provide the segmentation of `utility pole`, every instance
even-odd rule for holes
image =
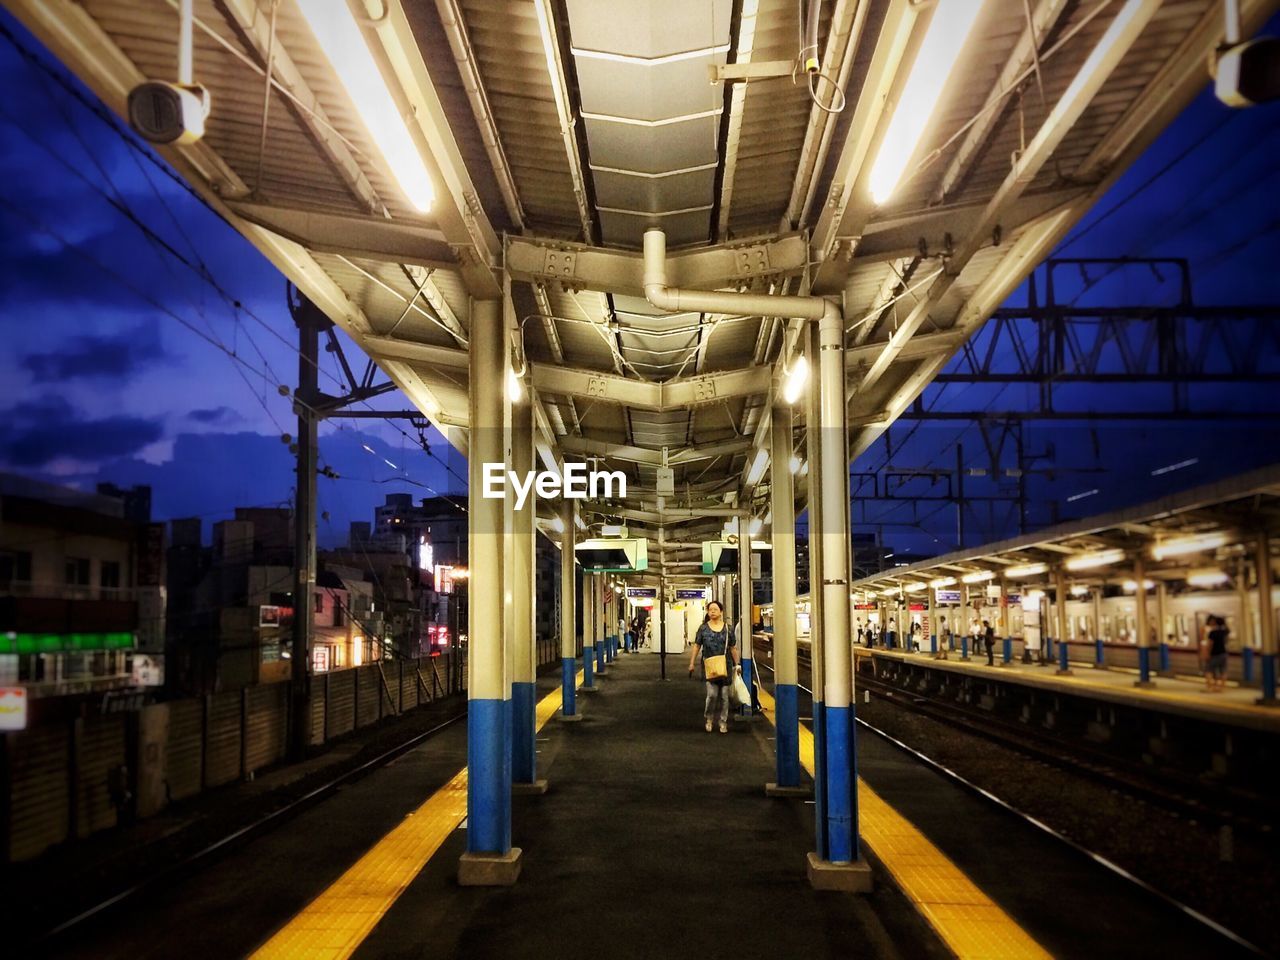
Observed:
[[[318,433],[320,393],[318,383],[319,337],[322,327],[333,324],[301,294],[290,298],[290,309],[299,331],[299,358],[298,381],[294,404],[298,425],[296,441],[296,492],[294,510],[294,606],[291,672],[291,697],[290,754],[295,760],[304,757],[310,745],[311,733],[310,671],[314,615],[313,600],[316,577],[316,477],[318,462]]]

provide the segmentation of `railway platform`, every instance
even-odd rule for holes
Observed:
[[[812,890],[803,867],[815,825],[811,800],[766,798],[763,788],[772,775],[773,702],[767,681],[761,695],[764,717],[734,722],[728,735],[705,734],[701,722],[702,687],[678,674],[663,683],[654,656],[620,657],[594,693],[578,693],[583,722],[559,723],[560,692],[547,678],[539,682],[539,765],[551,787],[545,795],[513,798],[513,842],[523,850],[521,877],[511,888],[459,887],[458,858],[465,848],[465,740],[459,724],[201,871],[94,918],[44,945],[48,955],[104,958],[169,956],[180,942],[187,957],[621,957],[665,956],[678,943],[681,955],[759,957],[1121,957],[1161,951],[1170,956],[1233,956],[1239,945],[953,784],[887,742],[867,734],[859,735],[859,812],[864,856],[873,864],[874,888],[868,896]],[[812,736],[807,721],[801,726],[801,764],[812,769]]]
[[[1077,696],[1111,704],[1270,733],[1280,733],[1280,710],[1257,704],[1258,690],[1232,682],[1221,692],[1211,693],[1206,690],[1203,681],[1190,675],[1161,678],[1149,687],[1135,687],[1136,671],[1120,668],[1096,669],[1091,662],[1070,660],[1070,675],[1059,675],[1057,664],[1022,663],[1015,659],[1003,663],[998,643],[993,667],[987,663],[985,653],[961,661],[959,649],[949,653],[948,659],[938,660],[931,653],[854,647],[857,662],[883,663],[894,662],[955,674],[959,677],[1017,684],[1047,692]]]

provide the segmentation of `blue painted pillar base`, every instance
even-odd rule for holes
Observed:
[[[532,682],[517,682],[512,684],[511,708],[512,712],[512,783],[529,784],[536,782],[536,718],[536,685]]]
[[[584,646],[583,653],[583,659],[584,681],[582,687],[583,691],[594,691],[596,688],[594,681],[595,659],[595,654],[592,646]]]
[[[931,633],[929,638],[930,646],[930,653],[935,654],[938,652],[937,634]]]
[[[948,638],[949,651],[954,651],[956,648],[955,634],[950,634]]]
[[[826,815],[826,800],[828,787],[826,775],[827,761],[825,747],[825,706],[821,700],[814,700],[813,705],[812,725],[814,737],[814,793],[815,839],[816,855],[821,860],[827,860],[828,842],[828,833]]]
[[[595,674],[603,677],[606,673],[606,658],[605,647],[607,640],[603,639],[594,645],[595,667]]]
[[[1095,660],[1094,667],[1097,669],[1106,669],[1105,656],[1105,648],[1103,639],[1095,639]]]
[[[1277,656],[1273,654],[1262,654],[1261,659],[1261,697],[1257,702],[1264,705],[1277,705],[1280,701],[1277,701]]]
[[[578,720],[581,716],[577,713],[576,696],[576,683],[577,661],[575,657],[562,657],[562,697],[561,720]]]
[[[1170,677],[1174,676],[1171,666],[1170,649],[1168,643],[1161,643],[1159,646],[1159,665],[1158,674],[1163,677]]]
[[[1002,666],[1012,666],[1012,637],[1004,637],[1002,644]]]
[[[467,852],[502,855],[511,851],[511,799],[510,794],[511,756],[508,745],[511,716],[510,700],[471,699],[468,704],[468,751]]]
[[[774,684],[775,712],[775,741],[776,781],[765,788],[767,794],[777,795],[780,790],[796,791],[801,790],[800,779],[800,765],[798,749],[798,687],[794,684]]]
[[[1139,647],[1137,651],[1138,657],[1139,679],[1133,683],[1137,687],[1147,688],[1155,686],[1155,682],[1151,680],[1150,661],[1150,648],[1146,647]]]
[[[825,706],[824,752],[826,757],[825,773],[826,783],[825,809],[827,852],[821,859],[837,864],[851,863],[859,859],[856,806],[853,743],[853,706]]]
[[[1255,679],[1255,651],[1250,647],[1245,646],[1242,650],[1242,683],[1252,685]]]
[[[1057,671],[1057,675],[1069,675],[1072,673],[1069,663],[1069,645],[1064,641],[1059,641],[1057,645],[1058,647],[1058,657],[1059,667]]]

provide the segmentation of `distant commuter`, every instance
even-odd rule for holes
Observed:
[[[704,709],[705,731],[711,733],[718,714],[718,729],[723,735],[729,731],[727,725],[730,695],[728,685],[730,681],[730,669],[737,670],[738,653],[733,633],[725,622],[722,605],[714,600],[707,603],[705,620],[695,635],[689,667],[689,676],[693,676],[699,657],[702,663],[702,678],[705,684],[706,697]]]
[[[1207,637],[1207,656],[1206,687],[1211,692],[1223,692],[1225,688],[1228,660],[1227,643],[1230,631],[1222,617],[1214,615],[1209,618],[1206,629]]]
[[[988,620],[982,620],[982,635],[988,660],[988,665],[994,665],[994,654],[995,632],[994,628]]]
[[[936,659],[944,660],[948,659],[948,646],[949,632],[947,626],[947,621],[945,615],[939,617],[937,639],[937,650],[935,655]]]

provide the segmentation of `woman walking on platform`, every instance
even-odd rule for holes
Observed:
[[[738,652],[733,634],[724,621],[723,606],[714,600],[707,603],[706,618],[695,635],[689,667],[691,678],[700,654],[702,662],[702,673],[706,691],[704,714],[706,732],[711,733],[717,713],[719,733],[728,733],[727,725],[729,702],[729,672],[731,662],[733,669],[737,670]]]

